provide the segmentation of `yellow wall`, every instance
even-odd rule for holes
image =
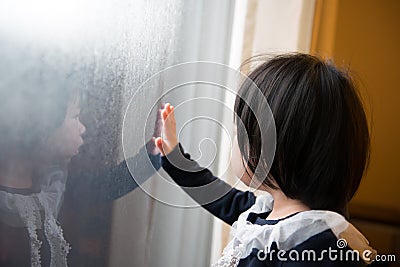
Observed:
[[[394,0],[384,0],[380,1],[372,0],[327,0],[323,1],[317,1],[312,46],[312,53],[333,57],[337,64],[350,66],[351,70],[355,72],[355,77],[361,80],[361,93],[364,98],[368,115],[371,120],[372,136],[371,163],[367,174],[353,202],[355,205],[392,211],[392,215],[388,214],[384,216],[399,216],[400,204],[400,146],[400,1]]]

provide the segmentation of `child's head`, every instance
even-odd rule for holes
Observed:
[[[37,153],[37,149],[45,143],[48,133],[52,131],[60,125],[65,115],[67,104],[65,99],[69,97],[66,90],[59,90],[60,86],[59,75],[56,71],[49,67],[45,66],[42,68],[28,70],[17,78],[6,80],[5,85],[0,88],[0,128],[3,134],[0,143],[0,157],[7,157],[15,153],[31,157]]]
[[[38,152],[49,153],[48,157],[54,158],[66,154],[70,156],[76,153],[76,149],[81,143],[81,136],[74,132],[84,133],[84,126],[78,121],[79,107],[79,101],[81,97],[81,81],[73,77],[74,73],[69,69],[56,66],[38,60],[39,67],[35,68],[30,68],[15,74],[16,78],[6,79],[0,89],[0,129],[3,135],[0,141],[0,159],[12,156],[39,159]]]
[[[255,177],[263,180],[263,185],[273,189],[280,189],[287,197],[300,200],[309,207],[313,209],[323,209],[343,212],[347,203],[355,194],[368,163],[369,155],[369,134],[366,116],[355,86],[348,74],[333,65],[316,57],[304,54],[288,54],[274,57],[260,65],[247,76],[255,83],[267,100],[274,117],[276,130],[276,147],[275,156],[267,177]],[[257,99],[252,99],[253,94],[247,92],[249,88],[249,83],[242,83],[235,105],[235,112],[244,125],[245,131],[238,127],[237,137],[240,151],[246,164],[246,169],[253,173],[259,163],[265,166],[265,162],[260,157],[262,149],[266,149],[269,144],[261,145],[261,138],[262,132],[254,114],[245,102],[262,102]]]

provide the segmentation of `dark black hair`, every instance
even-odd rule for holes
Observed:
[[[259,177],[267,187],[274,189],[280,188],[287,197],[300,200],[312,209],[328,210],[345,213],[346,205],[356,192],[369,162],[370,139],[367,120],[360,97],[353,81],[346,71],[339,69],[330,62],[311,55],[297,53],[280,55],[265,61],[251,72],[248,77],[259,88],[269,104],[275,121],[276,133],[276,150],[272,165],[267,176]],[[249,170],[254,173],[257,165],[265,166],[265,160],[260,157],[262,149],[266,149],[269,144],[261,145],[262,126],[264,122],[257,121],[253,112],[246,103],[257,101],[249,91],[250,83],[244,82],[241,86],[235,105],[235,113],[243,123],[245,129],[237,128],[239,147]]]

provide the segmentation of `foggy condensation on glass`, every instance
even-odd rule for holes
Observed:
[[[116,240],[111,237],[117,235],[126,220],[119,215],[120,206],[113,204],[114,200],[124,197],[138,187],[126,165],[129,160],[136,167],[133,175],[150,178],[159,167],[159,159],[150,135],[147,143],[142,140],[143,129],[131,128],[130,137],[137,142],[131,158],[123,159],[121,136],[123,116],[129,100],[141,84],[153,74],[174,63],[179,46],[178,34],[181,24],[183,4],[180,0],[134,1],[91,1],[8,0],[0,2],[0,246],[0,266],[115,266],[121,260],[139,266],[143,261],[142,251],[134,248],[128,254],[121,249],[125,244],[136,240]],[[140,198],[134,203],[130,202],[129,218],[133,218],[129,228],[133,235],[147,233],[147,226],[134,218],[148,207],[148,200]],[[135,108],[139,115],[156,103],[161,92],[159,88],[153,88],[152,92],[146,94]],[[157,107],[148,117],[154,135],[158,132]],[[149,161],[154,165],[149,168],[142,168],[142,161]]]

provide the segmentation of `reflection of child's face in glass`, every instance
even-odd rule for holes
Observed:
[[[79,148],[83,143],[82,135],[86,129],[84,125],[80,121],[79,116],[80,114],[79,99],[78,97],[69,102],[68,107],[66,112],[66,116],[61,126],[54,131],[49,138],[48,143],[51,152],[53,157],[63,160],[68,160],[79,153]]]

